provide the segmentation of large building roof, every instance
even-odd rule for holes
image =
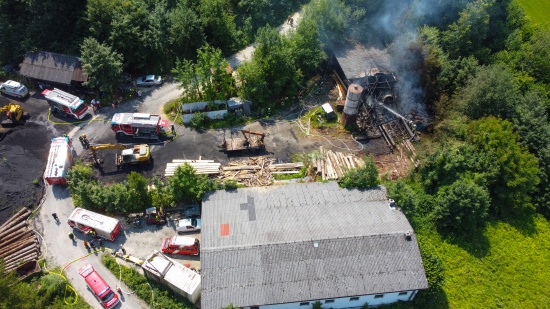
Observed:
[[[201,266],[203,278],[202,308],[221,308],[231,303],[239,307],[293,302],[400,291],[423,289],[428,287],[416,239],[413,234],[410,241],[405,240],[405,232],[412,232],[412,228],[405,217],[399,210],[390,208],[384,187],[364,191],[340,189],[335,182],[325,183],[294,184],[276,187],[239,189],[235,191],[217,191],[204,198],[202,210],[202,226]]]
[[[21,66],[20,74],[27,77],[68,85],[73,81],[87,81],[87,74],[82,70],[80,60],[76,57],[67,55],[41,51],[42,52],[29,53],[26,55]]]
[[[348,44],[344,44],[339,47],[334,49],[333,53],[345,76],[345,79],[348,84],[357,80],[360,80],[366,77],[371,69],[376,68],[383,71],[391,71],[391,64],[390,57],[386,49],[384,48],[373,46],[366,46],[360,43],[352,43]]]

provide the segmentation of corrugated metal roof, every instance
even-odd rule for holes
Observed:
[[[333,50],[334,55],[343,71],[347,80],[354,80],[366,77],[368,71],[372,68],[377,68],[391,71],[390,57],[386,50],[372,46],[367,47],[359,43],[343,45],[339,48]]]
[[[239,189],[235,191],[217,191],[204,198],[202,210],[202,224],[201,269],[203,277],[202,308],[220,308],[232,303],[240,307],[302,301],[428,288],[418,247],[413,234],[412,242],[405,240],[405,232],[413,230],[405,217],[399,210],[390,209],[384,187],[364,191],[340,189],[335,182],[327,183],[294,184],[276,187]],[[221,230],[224,224],[230,225],[229,236],[222,236]],[[255,214],[255,220],[250,220],[251,208]]]
[[[69,85],[73,81],[86,81],[87,77],[86,73],[82,71],[81,64],[77,57],[62,54],[40,51],[42,52],[29,53],[26,55],[21,66],[20,74],[27,77]]]

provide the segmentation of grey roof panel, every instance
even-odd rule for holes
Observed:
[[[79,81],[87,81],[87,75],[82,70],[80,60],[76,57],[62,54],[40,51],[42,52],[29,53],[26,55],[21,65],[20,74],[27,77],[69,85],[72,80]]]
[[[335,57],[343,71],[347,80],[352,80],[364,78],[369,70],[372,68],[377,68],[382,70],[391,71],[391,60],[389,54],[386,49],[372,46],[367,47],[358,42],[354,44],[344,44],[339,48],[334,49],[333,52]]]
[[[203,287],[201,299],[203,308],[220,308],[232,303],[237,306],[248,306],[302,301],[427,288],[427,282],[415,237],[410,241],[405,241],[404,232],[413,230],[401,211],[390,209],[384,187],[364,191],[340,189],[336,183],[311,183],[265,188],[248,188],[229,193],[224,191],[215,192],[204,199],[202,210],[203,228],[202,232],[201,261]],[[249,197],[253,197],[257,220],[251,222],[247,211],[242,209],[240,204],[247,203]],[[220,224],[230,224],[230,236],[220,236]]]

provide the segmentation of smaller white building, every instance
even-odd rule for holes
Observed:
[[[201,291],[201,276],[194,271],[169,258],[155,249],[147,258],[142,265],[145,276],[169,287],[175,292],[189,300],[193,303],[196,303],[200,297]]]

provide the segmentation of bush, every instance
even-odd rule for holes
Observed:
[[[373,187],[379,184],[378,170],[376,166],[372,157],[364,157],[365,166],[356,169],[352,169],[345,173],[343,177],[339,181],[340,187],[345,188],[353,188],[364,189]]]
[[[195,128],[201,128],[205,127],[208,121],[208,119],[204,113],[199,112],[195,112],[194,115],[193,119],[191,121],[190,125]]]
[[[149,304],[152,302],[152,291],[154,295],[154,307],[159,308],[171,308],[192,309],[197,308],[186,299],[176,294],[164,286],[160,285],[156,282],[148,279],[135,270],[135,269],[119,265],[113,257],[105,255],[102,260],[103,264],[118,278],[120,274],[120,269],[122,269],[122,280],[131,290],[135,291],[137,296],[144,301]]]

